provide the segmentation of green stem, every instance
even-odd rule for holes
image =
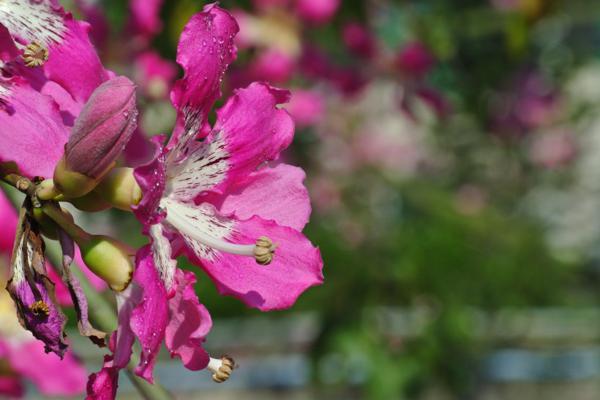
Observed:
[[[91,235],[75,224],[70,216],[61,210],[58,205],[51,203],[44,203],[42,207],[43,212],[55,222],[64,231],[79,245],[84,242],[90,239]]]

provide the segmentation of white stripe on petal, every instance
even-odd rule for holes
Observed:
[[[152,252],[155,265],[164,284],[166,289],[169,290],[172,286],[177,263],[172,257],[172,251],[170,241],[163,235],[163,228],[161,224],[155,224],[150,227],[150,235],[152,239]]]
[[[34,41],[39,42],[48,46],[52,44],[61,42],[66,29],[64,23],[62,15],[51,7],[50,1],[16,0],[0,0],[0,21],[9,31],[14,36],[28,43]]]
[[[215,249],[240,254],[251,255],[254,248],[253,244],[249,246],[241,246],[228,242],[227,239],[233,236],[234,230],[234,224],[231,220],[221,217],[216,214],[213,206],[205,203],[198,205],[183,203],[168,198],[161,201],[161,207],[166,210],[167,214],[166,221],[176,230],[181,234],[187,244],[199,258],[211,260],[215,259]]]
[[[187,142],[187,148],[183,151],[189,151],[187,157],[182,163],[177,165],[170,163],[167,166],[167,173],[169,177],[169,192],[172,198],[182,201],[190,201],[203,191],[210,190],[225,179],[229,166],[229,154],[226,149],[226,144],[222,132],[214,133],[210,141],[198,142],[191,140]]]
[[[26,264],[27,260],[32,260],[33,254],[33,250],[31,246],[27,244],[27,259],[26,260],[25,255],[22,250],[25,244],[26,236],[22,234],[19,238],[18,244],[15,248],[15,252],[14,257],[12,261],[12,284],[15,285],[25,281],[25,269],[28,268]]]

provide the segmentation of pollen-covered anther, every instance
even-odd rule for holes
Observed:
[[[227,356],[222,356],[221,359],[217,359],[211,358],[207,368],[213,373],[212,377],[213,381],[218,383],[222,383],[229,379],[235,367],[235,362],[231,357]]]
[[[267,265],[271,263],[275,252],[276,246],[268,237],[262,236],[256,242],[253,252],[256,262],[261,265]]]
[[[49,311],[49,306],[43,301],[42,300],[38,300],[29,306],[30,310],[35,316],[46,317],[49,315],[50,309]]]
[[[49,52],[47,48],[43,45],[37,41],[33,41],[27,45],[23,51],[23,59],[26,66],[32,68],[41,66],[48,60]]]

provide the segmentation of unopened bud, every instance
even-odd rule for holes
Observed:
[[[57,166],[54,175],[55,185],[68,197],[79,197],[91,191],[96,185],[101,177],[110,171],[130,138],[135,128],[137,114],[135,92],[135,86],[130,80],[124,77],[116,77],[100,85],[92,94],[77,118],[68,142],[65,147],[65,154]]]
[[[104,200],[114,207],[126,211],[131,211],[131,206],[138,204],[142,196],[142,191],[134,176],[132,168],[114,168],[102,181],[96,188],[93,193],[97,193]]]
[[[119,292],[125,290],[131,281],[134,268],[130,255],[130,251],[127,246],[110,237],[99,235],[93,235],[83,240],[76,240],[81,252],[84,262],[93,273],[102,279],[114,290]]]

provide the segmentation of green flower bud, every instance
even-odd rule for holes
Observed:
[[[91,271],[106,282],[114,290],[119,292],[125,290],[131,282],[134,266],[131,259],[132,255],[132,251],[125,245],[114,239],[107,236],[99,235],[91,235],[85,238],[75,238],[81,252],[83,260]]]
[[[103,199],[114,207],[126,211],[131,211],[131,206],[139,203],[142,196],[142,191],[134,177],[132,168],[114,168],[109,174],[96,188],[93,192],[100,195]]]

